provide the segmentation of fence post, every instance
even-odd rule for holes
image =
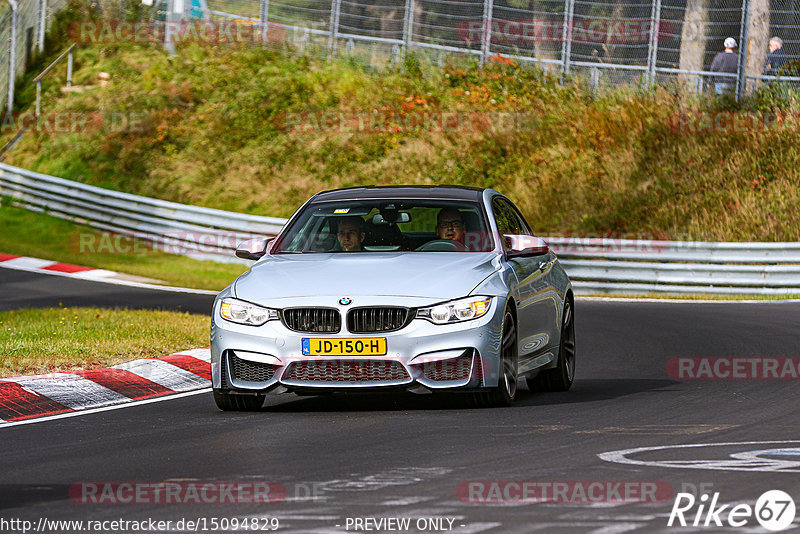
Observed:
[[[749,45],[750,0],[742,0],[742,18],[739,48],[740,52],[738,56],[736,91],[736,99],[739,100],[744,94],[746,86],[746,76],[747,60]]]
[[[183,0],[167,0],[167,12],[165,16],[164,37],[164,46],[169,55],[172,56],[176,55],[176,51],[174,39],[174,30],[175,14],[177,9],[183,10]]]
[[[572,35],[574,16],[574,0],[565,0],[564,25],[562,31],[562,74],[569,74],[570,68],[570,63]]]
[[[332,0],[331,9],[331,15],[329,33],[329,59],[335,56],[337,45],[337,39],[339,22],[340,2],[339,0]]]
[[[259,17],[262,22],[262,33],[261,37],[262,41],[262,46],[266,46],[268,39],[268,27],[269,5],[269,0],[261,0],[260,5],[260,13]]]
[[[493,0],[484,0],[483,21],[483,27],[481,51],[480,60],[480,64],[483,65],[490,52],[492,33],[491,29],[492,25],[493,7]]]
[[[17,31],[18,13],[18,5],[16,0],[7,0],[12,11],[11,16],[11,27],[9,53],[8,76],[8,84],[7,105],[9,113],[13,112],[14,98],[15,72],[16,52]]]
[[[39,29],[37,43],[38,52],[41,54],[44,50],[44,41],[46,30],[46,22],[47,0],[40,0],[39,5]]]
[[[649,50],[648,61],[648,76],[650,84],[655,84],[656,80],[656,74],[658,47],[658,41],[660,29],[661,5],[661,0],[655,0],[653,4],[651,15],[651,21]]]
[[[67,67],[67,71],[66,86],[69,87],[72,85],[73,63],[73,53],[71,48],[68,53]]]
[[[403,32],[403,41],[404,53],[409,53],[413,36],[414,12],[413,0],[406,0],[405,5]]]

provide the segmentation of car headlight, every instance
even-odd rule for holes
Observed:
[[[220,316],[224,319],[236,323],[255,326],[260,326],[271,320],[276,320],[279,318],[278,311],[273,309],[265,308],[236,299],[232,298],[224,298],[220,305]]]
[[[417,310],[416,317],[428,320],[436,324],[444,324],[455,323],[475,319],[484,315],[488,312],[491,302],[491,297],[470,297],[456,300]]]

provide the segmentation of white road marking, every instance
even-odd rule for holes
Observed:
[[[462,527],[459,523],[458,525],[454,524],[454,531],[460,534],[474,534],[498,527],[502,526],[502,523],[496,522],[478,522],[476,523],[467,523]]]
[[[59,263],[54,261],[28,257],[19,257],[13,259],[0,262],[0,266],[20,270],[39,270],[54,264]]]
[[[178,352],[177,354],[190,356],[206,362],[210,363],[211,357],[209,348],[200,348],[194,349]]]
[[[0,423],[0,429],[4,429],[10,427],[31,424],[87,415],[102,412],[115,410],[153,403],[177,399],[189,396],[201,394],[207,394],[211,391],[210,387],[199,390],[157,397],[107,406],[43,417],[18,421]]]
[[[113,366],[112,368],[122,369],[133,373],[174,391],[187,391],[199,388],[204,388],[209,385],[209,381],[204,378],[164,361],[153,359],[140,359]]]
[[[87,271],[82,271],[71,273],[73,277],[77,278],[88,279],[92,280],[95,279],[99,279],[117,275],[119,273],[103,269],[92,269]]]
[[[435,497],[419,496],[413,496],[409,497],[402,497],[393,499],[380,503],[381,505],[390,506],[406,506],[420,503],[428,501],[435,499]]]
[[[607,452],[598,454],[599,458],[605,461],[616,463],[642,466],[737,471],[751,471],[793,473],[800,473],[800,462],[757,457],[747,452],[732,454],[727,459],[709,460],[652,460],[648,461],[629,458],[627,456],[644,452],[661,451],[676,449],[687,449],[703,447],[716,447],[750,445],[766,445],[796,443],[800,443],[798,440],[786,440],[782,441],[766,441],[732,442],[697,444],[688,444],[667,446],[645,447]],[[755,451],[765,455],[770,451]]]
[[[32,390],[38,394],[49,398],[63,405],[76,410],[96,407],[123,402],[128,402],[129,398],[123,395],[94,382],[77,375],[65,373],[51,373],[53,374],[17,378],[12,380],[28,389]]]
[[[414,484],[430,478],[434,478],[447,474],[452,470],[445,468],[419,468],[409,467],[407,468],[398,468],[373,474],[350,479],[337,479],[319,483],[318,488],[327,491],[373,491],[389,487]]]
[[[608,525],[591,531],[590,530],[590,534],[619,534],[627,532],[641,528],[646,526],[646,523],[620,523]]]

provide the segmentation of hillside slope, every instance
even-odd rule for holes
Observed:
[[[351,59],[326,62],[259,49],[187,46],[171,59],[155,46],[83,46],[77,51],[75,83],[89,88],[64,95],[52,80],[45,90],[44,116],[71,110],[74,129],[87,122],[88,132],[30,131],[6,158],[8,163],[83,182],[165,199],[270,216],[288,216],[310,195],[323,189],[364,184],[463,184],[494,187],[512,197],[539,233],[634,233],[671,239],[795,241],[800,239],[800,136],[794,122],[782,122],[768,131],[761,123],[731,131],[721,103],[691,101],[666,90],[624,90],[594,94],[576,82],[563,84],[536,69],[522,68],[499,56],[482,68],[454,62],[441,68],[423,66],[411,56],[402,65],[379,71]],[[747,102],[749,117],[775,122],[762,112],[773,111],[769,93]],[[98,86],[99,72],[110,73],[110,84]],[[796,101],[782,99],[790,113]]]

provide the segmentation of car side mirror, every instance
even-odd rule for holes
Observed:
[[[267,248],[273,238],[253,238],[239,243],[236,248],[235,255],[240,258],[251,260],[257,260],[264,256],[267,252]]]
[[[546,254],[550,251],[549,246],[545,240],[538,237],[526,235],[503,234],[503,241],[504,249],[508,258],[517,257],[537,256]]]

